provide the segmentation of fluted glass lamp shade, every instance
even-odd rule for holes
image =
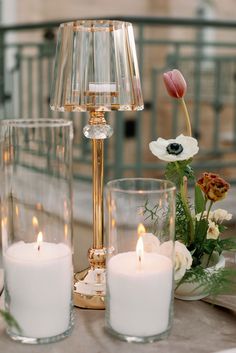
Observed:
[[[125,111],[135,111],[143,109],[143,102],[136,53],[132,24],[120,21],[102,20],[81,20],[61,24],[59,29],[54,76],[52,87],[50,105],[52,110],[65,112],[104,111],[118,110]]]

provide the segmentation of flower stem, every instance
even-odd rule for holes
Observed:
[[[200,216],[199,223],[203,218],[203,216],[206,209],[207,202],[208,200],[206,196],[204,199],[204,206]],[[205,216],[208,217],[208,214]]]
[[[212,201],[211,200],[207,213],[207,217],[206,217],[208,221],[210,211],[212,206],[214,202]]]
[[[191,213],[188,202],[186,186],[187,181],[187,177],[185,176],[182,177],[182,174],[179,166],[178,161],[175,162],[176,168],[176,169],[180,177],[180,194],[183,205],[184,210],[186,215],[188,219],[189,229],[190,234],[189,239],[189,243],[191,244],[194,240],[194,227]]]
[[[181,183],[180,188],[180,193],[183,204],[184,209],[189,222],[189,228],[190,234],[189,239],[191,244],[194,240],[194,229],[192,217],[191,212],[189,208],[188,202],[185,196],[185,192],[183,183]]]
[[[211,252],[210,252],[206,266],[206,269],[208,267],[212,256],[215,249],[215,248],[216,247],[212,248]]]
[[[183,97],[182,96],[181,101],[183,108],[186,120],[187,128],[189,137],[190,136],[192,136],[192,132],[190,119],[186,104],[185,105],[185,101]]]
[[[213,247],[210,253],[208,259],[206,267],[207,266],[208,267],[213,253],[215,249],[215,247]],[[207,220],[208,220],[211,208],[214,202],[212,201],[211,200],[207,213]]]

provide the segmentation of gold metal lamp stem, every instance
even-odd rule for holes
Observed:
[[[104,150],[104,141],[100,140],[92,139],[93,161],[93,247],[97,249],[103,248],[103,189],[104,167],[104,162],[103,158]]]
[[[93,163],[92,167],[93,183],[93,248],[88,249],[88,255],[91,268],[96,269],[105,269],[105,253],[103,241],[103,195],[104,173],[104,139],[92,139],[92,159]],[[90,115],[89,125],[96,126],[106,125],[106,121],[104,117],[104,112],[91,112]]]
[[[93,247],[88,250],[88,257],[90,265],[90,268],[83,271],[75,275],[75,280],[77,283],[77,287],[74,293],[74,304],[82,308],[100,309],[104,309],[105,283],[105,251],[103,243],[103,190],[104,168],[104,139],[92,138],[92,147],[93,191]],[[96,126],[106,126],[106,121],[104,117],[104,112],[99,112],[91,111],[90,116],[89,125],[96,128]]]

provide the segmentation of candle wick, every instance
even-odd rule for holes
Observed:
[[[141,255],[138,255],[138,259],[137,268],[138,271],[141,271],[142,265],[141,267],[142,263],[141,261],[142,259]]]
[[[38,244],[38,251],[40,251],[40,244]]]

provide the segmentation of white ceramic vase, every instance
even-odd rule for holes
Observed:
[[[210,295],[204,289],[203,287],[199,286],[199,282],[196,282],[192,283],[183,283],[176,288],[175,291],[175,298],[183,300],[193,301],[194,300],[199,300]],[[220,255],[214,254],[215,262],[214,260],[215,264],[213,266],[209,267],[204,270],[212,274],[215,270],[226,267],[225,266],[225,259],[223,255]]]

